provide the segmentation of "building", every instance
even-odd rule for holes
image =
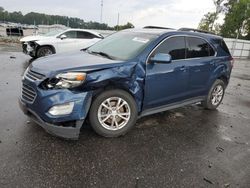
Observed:
[[[7,22],[1,22],[0,25],[0,36],[6,37],[7,36],[26,36],[34,34],[36,34],[38,29],[37,26],[22,24]]]

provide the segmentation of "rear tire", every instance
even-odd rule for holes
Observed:
[[[218,79],[217,79],[212,86],[209,91],[208,95],[205,100],[205,101],[202,102],[203,107],[210,110],[215,110],[221,103],[223,99],[225,91],[226,86],[224,82],[222,80]]]
[[[125,91],[118,89],[110,90],[105,91],[95,98],[91,106],[89,113],[89,117],[90,123],[95,132],[100,135],[106,137],[117,137],[126,134],[133,126],[136,122],[138,113],[136,104],[133,98],[130,94]]]
[[[52,48],[48,46],[43,46],[45,47],[40,47],[37,51],[36,56],[37,58],[46,56],[54,54],[54,52]]]

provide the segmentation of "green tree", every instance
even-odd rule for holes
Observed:
[[[213,12],[209,12],[206,14],[204,16],[201,20],[198,26],[198,29],[213,32],[218,33],[219,31],[219,25],[215,23],[218,18],[219,14],[223,11],[223,2],[224,4],[225,0],[213,0],[213,2],[215,6],[216,10]]]
[[[82,19],[78,18],[64,16],[54,15],[50,15],[39,13],[31,12],[24,15],[19,11],[20,12],[11,12],[5,11],[1,6],[0,9],[0,21],[14,22],[17,23],[28,24],[33,25],[34,23],[37,25],[45,24],[49,25],[54,24],[60,24],[74,28],[96,29],[105,30],[113,30],[116,28],[108,26],[108,24],[90,21],[91,22],[86,22]],[[131,28],[135,26],[132,24],[128,22],[126,25],[119,26],[118,28],[121,29]]]
[[[122,25],[118,25],[114,26],[114,29],[117,30],[122,30],[132,28],[134,28],[134,25],[132,23],[128,22],[126,23],[128,24]]]
[[[216,20],[216,14],[214,13],[208,12],[208,13],[204,15],[204,16],[200,22],[198,28],[198,29],[206,31],[213,31],[214,20]]]
[[[250,31],[250,20],[249,22],[250,16],[250,0],[239,0],[238,2],[234,0],[229,0],[227,4],[225,5],[226,9],[226,13],[225,17],[224,22],[221,28],[221,34],[225,37],[230,37],[234,38],[238,36],[240,38],[245,39],[243,38],[249,39]]]

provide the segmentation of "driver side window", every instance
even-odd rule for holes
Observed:
[[[73,39],[77,38],[77,32],[75,31],[69,31],[64,33],[61,35],[66,35],[68,39],[69,38]]]
[[[186,53],[185,55],[186,51],[185,37],[172,37],[168,39],[167,39],[154,50],[156,51],[154,51],[151,56],[152,58],[155,54],[162,53],[171,55],[173,61],[174,60],[185,59]]]

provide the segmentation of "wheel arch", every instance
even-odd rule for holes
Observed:
[[[225,84],[227,86],[229,82],[229,78],[225,75],[224,74],[220,76],[216,79],[218,79],[222,80]]]
[[[54,55],[56,52],[56,50],[54,46],[49,44],[41,45],[38,44],[38,47],[36,49],[36,56],[38,51],[38,50],[43,47],[48,47],[52,49]]]
[[[210,78],[208,86],[209,89],[217,79],[219,79],[223,81],[226,85],[227,86],[229,82],[230,74],[227,69],[227,66],[223,64],[222,64],[216,68],[213,72],[211,77]]]
[[[112,82],[108,82],[106,85],[100,88],[93,91],[93,93],[92,100],[93,100],[104,91],[110,90],[114,90],[117,89],[122,90],[128,93],[133,98],[135,102],[137,107],[138,113],[141,111],[141,104],[139,103],[131,89],[129,89],[129,87],[123,84],[119,84]]]

